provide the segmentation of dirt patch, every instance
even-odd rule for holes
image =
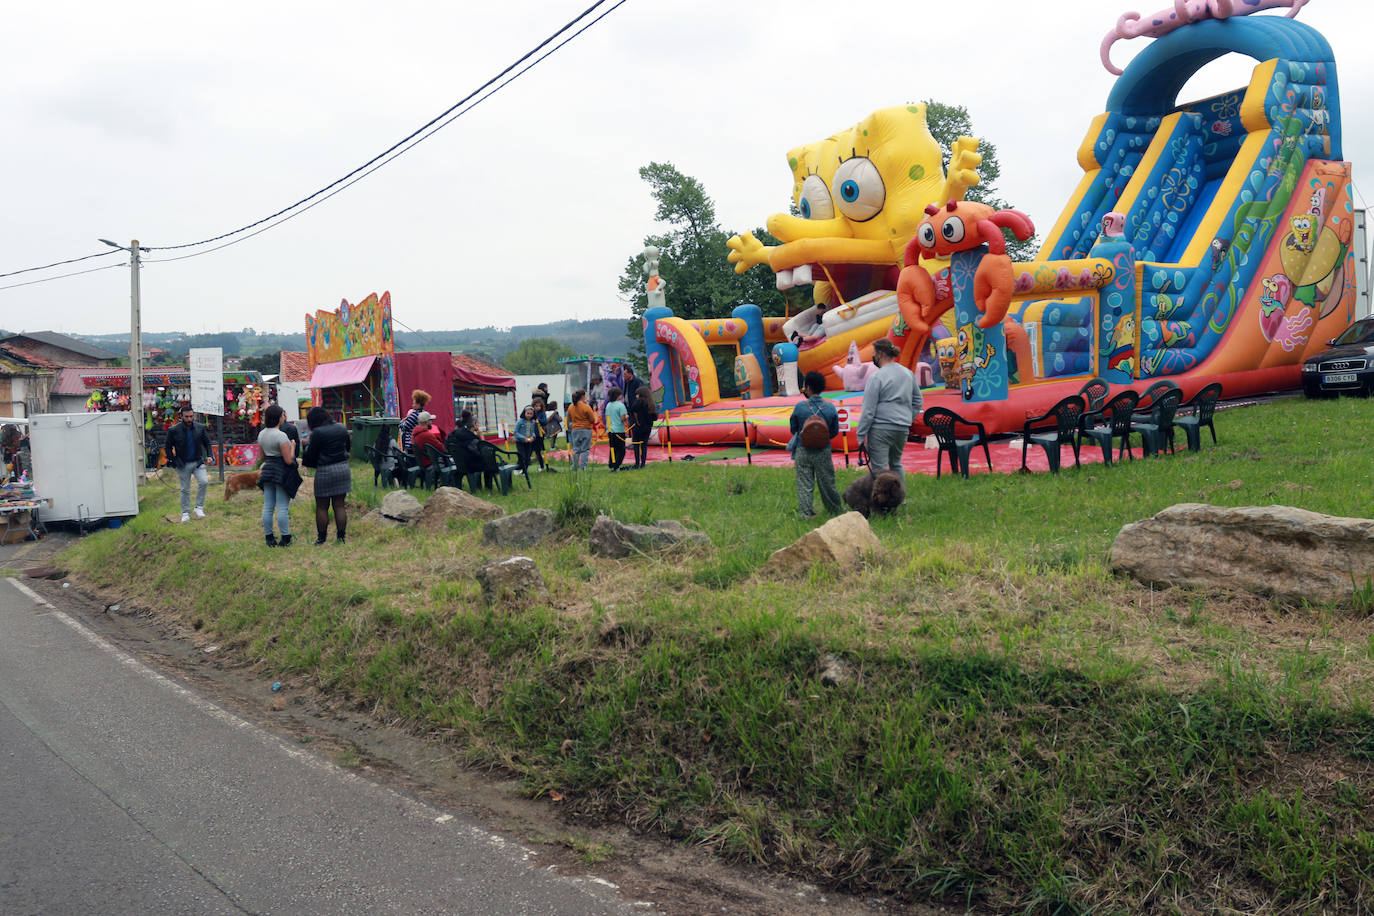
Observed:
[[[115,644],[243,718],[361,776],[472,818],[514,841],[538,848],[542,859],[568,874],[592,873],[619,886],[625,899],[652,901],[659,912],[670,914],[727,913],[741,916],[897,913],[921,916],[975,912],[963,908],[900,903],[880,896],[851,897],[787,878],[725,863],[703,848],[675,844],[657,836],[634,833],[622,825],[564,816],[555,802],[525,798],[518,783],[461,767],[443,735],[417,736],[351,705],[349,700],[287,683],[276,693],[261,672],[233,657],[232,649],[207,643],[201,633],[173,630],[148,609],[122,603],[111,611],[113,597],[34,579],[26,584]]]

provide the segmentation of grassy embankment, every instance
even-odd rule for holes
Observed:
[[[84,581],[177,617],[188,632],[259,666],[265,679],[336,694],[447,741],[468,762],[519,774],[529,790],[581,811],[712,846],[723,855],[837,886],[1028,912],[1363,912],[1374,908],[1374,591],[1366,582],[1348,607],[1288,607],[1255,596],[1152,589],[1110,576],[1105,555],[1119,527],[1176,503],[1286,504],[1337,515],[1371,515],[1372,402],[1289,400],[1220,414],[1221,445],[1202,452],[1051,475],[911,478],[911,501],[894,517],[873,520],[887,556],[858,570],[814,569],[804,578],[774,582],[759,573],[770,552],[812,527],[795,519],[792,471],[676,462],[635,473],[541,476],[501,500],[509,511],[546,505],[570,522],[566,533],[532,550],[553,596],[547,604],[521,609],[484,607],[472,572],[496,552],[481,545],[479,522],[458,524],[442,535],[354,526],[348,546],[311,547],[310,507],[296,505],[292,523],[304,543],[285,552],[261,546],[257,503],[213,503],[207,522],[173,525],[175,485],[151,484],[139,519],[81,542],[70,561]],[[672,517],[710,534],[716,548],[683,558],[610,561],[589,556],[584,530],[598,508],[630,522]],[[829,655],[846,661],[851,679],[832,688],[818,678]],[[355,497],[376,504],[369,468],[357,468]]]

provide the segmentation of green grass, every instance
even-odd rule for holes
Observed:
[[[1175,503],[1286,504],[1336,515],[1374,516],[1367,492],[1371,402],[1290,400],[1218,414],[1221,444],[1198,453],[1048,475],[910,478],[907,507],[872,524],[887,553],[854,569],[819,569],[785,580],[766,575],[767,556],[816,525],[796,519],[791,470],[673,462],[630,474],[540,475],[497,500],[511,512],[537,505],[555,510],[561,533],[531,550],[549,586],[550,601],[524,610],[484,606],[474,575],[482,560],[505,555],[481,544],[477,521],[437,534],[354,526],[347,548],[261,548],[257,503],[212,504],[206,523],[166,524],[176,487],[149,485],[143,515],[122,529],[90,536],[73,551],[71,567],[84,581],[146,604],[165,602],[191,635],[261,668],[264,679],[316,687],[445,739],[466,762],[520,776],[531,795],[557,797],[564,808],[712,847],[723,856],[838,887],[1020,912],[1336,912],[1374,909],[1374,621],[1366,582],[1346,605],[1292,607],[1254,596],[1143,587],[1110,575],[1105,555],[1119,528]],[[633,522],[672,517],[710,534],[716,548],[684,557],[611,561],[588,554],[585,531],[599,511]],[[368,468],[357,468],[354,519],[378,500]],[[819,674],[828,655],[844,659],[851,678],[828,687]],[[310,507],[293,507],[297,533],[310,531]],[[593,840],[577,840],[579,855],[610,854]]]

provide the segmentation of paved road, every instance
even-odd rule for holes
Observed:
[[[650,912],[649,905],[619,899],[613,887],[593,879],[564,877],[544,869],[531,852],[482,830],[476,823],[354,776],[251,725],[141,664],[14,580],[0,580],[0,912],[7,914],[469,913],[474,914],[609,914]]]

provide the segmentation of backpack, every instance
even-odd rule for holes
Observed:
[[[831,440],[828,423],[818,410],[814,408],[815,412],[802,425],[799,436],[799,443],[802,447],[810,449],[819,449],[828,448]]]

